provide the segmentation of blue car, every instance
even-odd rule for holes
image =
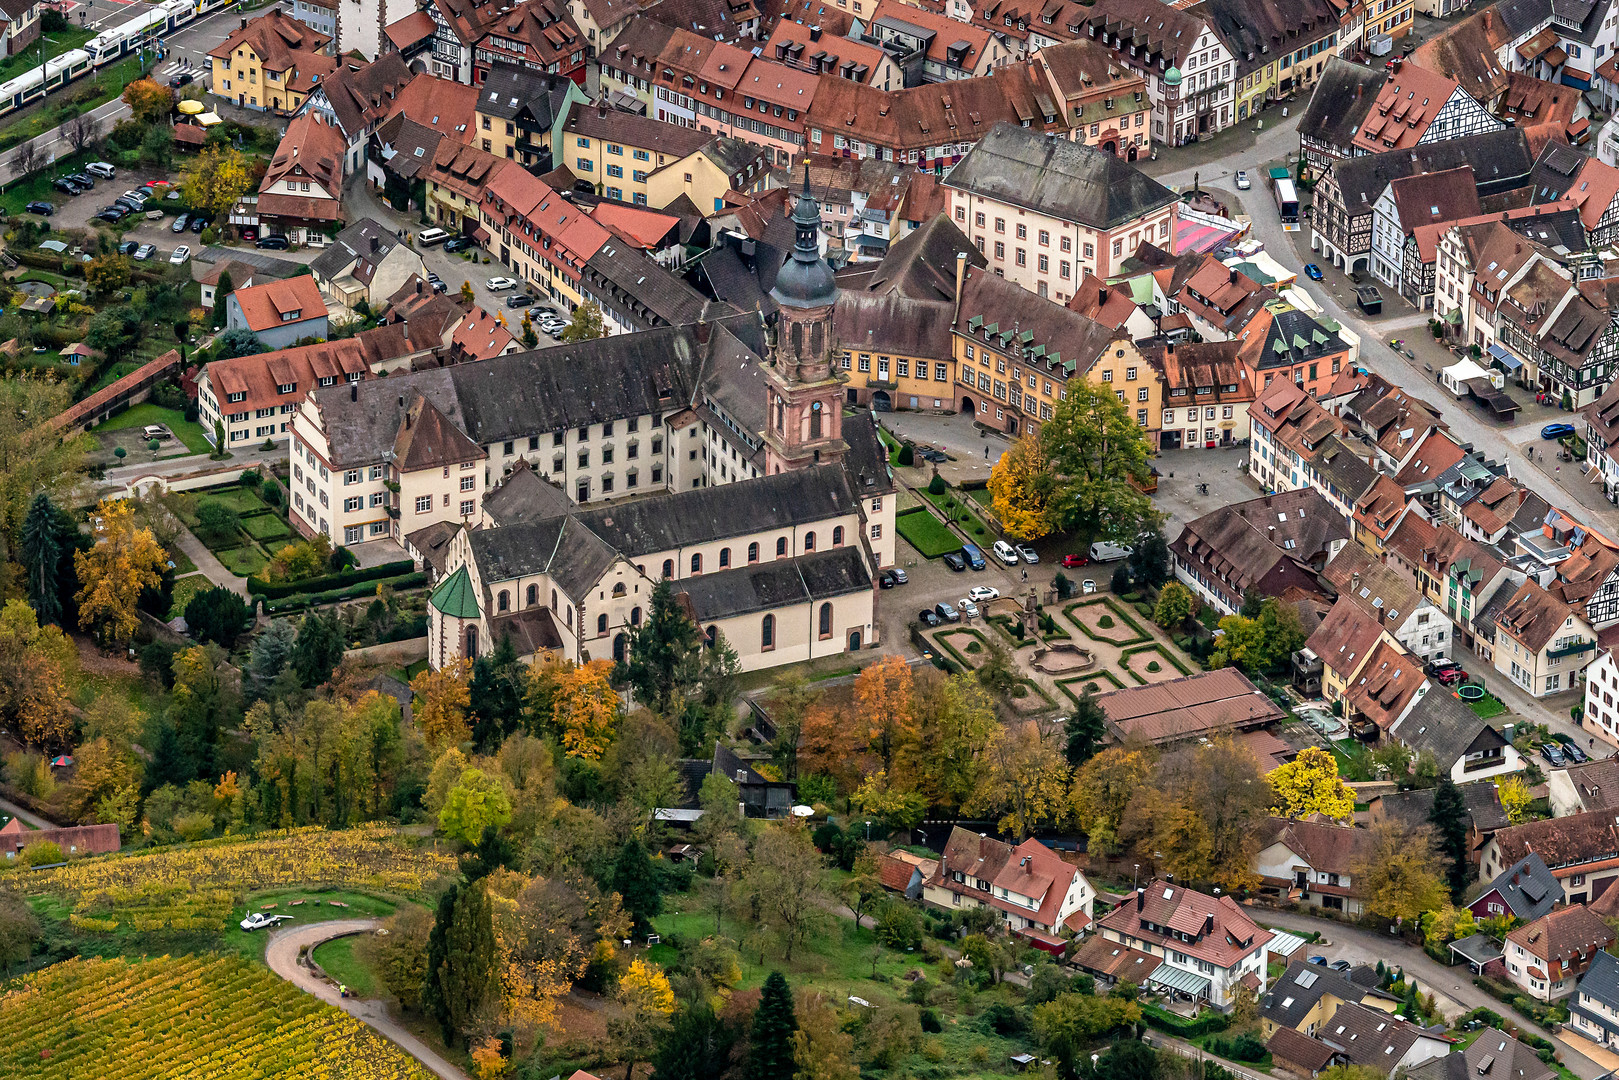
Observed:
[[[1305,264],[1303,268],[1307,277],[1314,281],[1319,281],[1323,280],[1323,275],[1321,270],[1317,264]]]
[[[1541,439],[1557,439],[1574,434],[1575,430],[1572,424],[1560,422],[1546,425],[1540,430]]]

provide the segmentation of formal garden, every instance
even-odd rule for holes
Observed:
[[[276,554],[293,543],[294,534],[287,516],[285,491],[275,479],[265,477],[256,470],[246,470],[236,483],[179,494],[175,500],[175,511],[181,519],[228,570],[240,577],[248,577],[264,571]]]

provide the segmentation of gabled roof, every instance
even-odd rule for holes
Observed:
[[[1604,949],[1614,941],[1614,934],[1605,921],[1583,904],[1576,904],[1549,912],[1534,921],[1510,931],[1506,938],[1545,963],[1561,965]]]
[[[1475,216],[1480,213],[1478,193],[1470,166],[1463,165],[1454,169],[1399,178],[1391,182],[1392,194],[1402,229],[1409,235],[1419,225],[1435,224]]]
[[[1538,653],[1548,645],[1574,614],[1570,606],[1555,597],[1533,580],[1527,580],[1521,585],[1505,608],[1496,615],[1495,620],[1497,627],[1534,653]]]
[[[1390,149],[1404,150],[1414,146],[1423,138],[1434,118],[1460,87],[1453,80],[1407,63],[1387,81],[1379,92],[1376,103],[1352,141],[1369,154],[1378,154]]]
[[[1310,963],[1301,955],[1289,964],[1286,971],[1273,982],[1261,1002],[1261,1017],[1284,1029],[1295,1029],[1326,995],[1332,995],[1342,1001],[1361,1001],[1367,992],[1353,983],[1344,975],[1325,967]]]
[[[788,559],[777,559],[680,579],[674,586],[676,595],[700,624],[869,591],[873,585],[860,548],[848,546],[824,550]]]
[[[282,180],[307,179],[317,184],[331,197],[340,199],[342,188],[342,167],[345,149],[342,134],[318,112],[306,111],[290,120],[258,190],[263,193]]]
[[[395,437],[392,463],[399,472],[411,472],[468,462],[481,462],[486,458],[483,449],[469,439],[434,405],[418,393],[407,408]]]
[[[1322,576],[1341,596],[1378,620],[1385,619],[1396,628],[1427,601],[1410,580],[1376,559],[1360,544],[1348,544],[1330,561],[1322,572]]]
[[[477,126],[475,114],[478,92],[476,87],[437,77],[427,73],[420,73],[400,89],[387,111],[387,116],[406,115],[416,122],[432,129],[457,142],[469,144],[476,136]]]
[[[1410,702],[1413,696],[1426,681],[1421,660],[1385,638],[1375,646],[1353,681],[1346,689],[1345,697],[1348,704],[1384,731],[1388,731]]]
[[[954,301],[957,255],[966,253],[968,267],[987,267],[987,259],[946,214],[941,212],[918,228],[892,242],[887,253],[867,280],[864,288],[875,293],[895,293],[916,299]]]
[[[1527,185],[1536,159],[1523,132],[1512,126],[1504,130],[1416,145],[1408,149],[1385,151],[1380,147],[1367,155],[1339,160],[1330,167],[1349,217],[1369,214],[1376,200],[1393,179],[1421,172],[1449,169],[1465,164],[1473,169],[1481,194],[1491,194]],[[1405,71],[1413,70],[1408,62]]]
[[[1259,826],[1260,843],[1265,846],[1281,843],[1316,871],[1351,876],[1356,865],[1368,855],[1374,840],[1371,831],[1350,826],[1275,817],[1269,817]]]
[[[1531,852],[1506,869],[1493,880],[1484,891],[1498,894],[1510,912],[1524,922],[1531,922],[1549,913],[1564,897],[1562,886],[1538,854]]]
[[[1488,15],[1478,12],[1450,26],[1418,47],[1407,63],[1440,74],[1455,81],[1475,99],[1485,103],[1496,97],[1507,85],[1512,73],[1500,63],[1499,49],[1512,39],[1503,21],[1492,12]]]
[[[1318,1030],[1317,1038],[1348,1059],[1350,1064],[1375,1067],[1389,1071],[1402,1060],[1423,1034],[1416,1026],[1378,1010],[1353,1002],[1346,1002],[1338,1007],[1331,1019]]]
[[[276,327],[326,317],[326,305],[312,276],[301,274],[281,281],[271,281],[236,290],[231,295],[240,306],[246,326],[257,333]]]
[[[1300,138],[1314,139],[1347,153],[1354,135],[1374,105],[1387,75],[1381,68],[1358,65],[1334,55],[1328,59],[1298,126]]]
[[[396,96],[415,76],[398,53],[386,53],[371,64],[345,57],[336,70],[322,82],[321,89],[351,146],[390,113]]]
[[[1619,827],[1612,812],[1603,810],[1529,822],[1496,832],[1494,839],[1502,862],[1516,862],[1531,853],[1538,854],[1546,865],[1554,871],[1584,863],[1619,858]]]
[[[221,44],[209,51],[208,56],[224,59],[232,58],[238,49],[251,49],[266,70],[283,73],[306,58],[319,53],[331,42],[332,38],[285,14],[278,8],[248,21],[246,26],[234,30]]]
[[[1596,758],[1582,764],[1571,764],[1566,767],[1567,776],[1580,800],[1582,809],[1589,811],[1619,808],[1619,761],[1612,758]]]
[[[1058,927],[1058,914],[1080,871],[1060,858],[1058,854],[1032,838],[1015,846],[954,826],[937,869],[928,885],[969,893],[1004,911],[1018,913],[1054,930]],[[961,883],[952,880],[957,872],[969,879],[988,880],[992,886],[988,893],[978,889],[971,882]],[[1006,891],[1038,901],[1038,907],[1034,909],[1005,897]]]
[[[1161,947],[1173,941],[1173,949],[1221,968],[1228,968],[1274,939],[1274,933],[1257,925],[1229,895],[1213,897],[1162,879],[1155,879],[1099,921],[1102,928],[1144,940]],[[1191,935],[1195,940],[1188,941],[1181,935]]]
[[[1430,751],[1443,772],[1447,774],[1454,765],[1468,755],[1506,747],[1511,744],[1497,731],[1483,720],[1451,690],[1439,684],[1429,682],[1390,732],[1415,752]]]
[[[944,186],[1105,231],[1138,219],[1177,201],[1174,193],[1116,155],[1105,153],[1084,143],[1055,138],[1008,123],[998,123],[947,175]]]

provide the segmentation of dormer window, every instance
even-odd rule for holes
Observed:
[[[227,395],[227,401],[231,403],[237,403],[245,401],[246,396],[245,392],[235,392]]]
[[[297,321],[301,316],[301,309],[295,309],[291,311],[281,313],[281,322],[286,322]]]
[[[287,384],[278,384],[277,389],[278,393],[283,395],[293,393],[296,387],[296,383],[291,383]]]

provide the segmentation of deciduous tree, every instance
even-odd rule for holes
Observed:
[[[413,709],[413,717],[430,747],[437,748],[456,745],[467,739],[470,732],[466,717],[466,711],[470,702],[468,665],[464,659],[457,659],[436,670],[430,667],[420,672],[412,681],[412,689],[421,704]]]
[[[1372,826],[1370,841],[1365,844],[1352,864],[1351,873],[1364,897],[1366,911],[1391,919],[1411,920],[1448,902],[1448,891],[1445,885],[1431,827],[1425,824],[1414,828],[1394,820],[1386,820]]]
[[[135,120],[144,124],[151,124],[167,117],[174,104],[174,94],[172,90],[150,79],[143,78],[128,83],[121,98],[128,105]],[[201,204],[192,201],[193,206]]]
[[[840,787],[846,791],[852,789],[862,775],[861,751],[866,745],[862,728],[845,717],[841,712],[824,703],[818,702],[808,707],[802,727],[802,736],[797,756],[801,774],[824,773],[836,779]]]
[[[106,253],[98,256],[85,265],[85,277],[93,292],[104,296],[109,295],[128,284],[131,272],[131,263],[126,257],[113,253]]]
[[[755,842],[752,861],[737,887],[741,897],[757,915],[760,929],[778,940],[782,947],[784,959],[790,964],[794,950],[826,923],[828,914],[823,904],[825,896],[825,868],[807,830],[796,818],[762,831]]]
[[[1197,601],[1190,589],[1178,582],[1169,582],[1162,586],[1153,614],[1153,619],[1156,624],[1168,630],[1177,630],[1197,611]]]
[[[1128,805],[1135,794],[1151,777],[1154,763],[1146,750],[1113,746],[1092,757],[1076,771],[1073,782],[1073,807],[1078,825],[1088,835],[1090,845],[1103,854],[1116,854],[1124,848],[1120,838],[1121,824]]]
[[[387,935],[366,935],[360,939],[359,950],[370,968],[379,975],[388,991],[407,1009],[415,1011],[420,1008],[421,992],[428,975],[428,943],[433,927],[433,918],[430,912],[414,904],[405,904],[384,922]]]
[[[48,494],[57,505],[82,505],[89,500],[79,497],[90,439],[86,436],[65,436],[40,419],[60,415],[72,402],[71,384],[51,377],[18,375],[0,381],[0,535],[8,545],[15,545],[25,516],[37,494]]]
[[[915,755],[916,787],[931,804],[956,810],[970,797],[976,785],[982,757],[998,727],[993,704],[987,692],[971,675],[960,674],[941,679],[932,679],[923,684],[918,695],[919,749]]]
[[[27,903],[17,894],[8,890],[0,893],[0,971],[9,978],[14,967],[28,960],[35,945],[42,935],[40,923]]]
[[[1186,746],[1161,758],[1151,783],[1138,791],[1127,812],[1124,831],[1142,836],[1161,857],[1160,864],[1182,880],[1211,881],[1230,892],[1256,883],[1251,860],[1257,849],[1260,822],[1271,806],[1271,791],[1252,752],[1224,737],[1205,746]]]
[[[994,465],[988,482],[994,512],[1006,533],[1018,540],[1031,541],[1048,535],[1053,529],[1053,502],[1057,487],[1057,478],[1039,434],[1024,434],[1018,438]]]
[[[1053,741],[1045,737],[1036,724],[1026,722],[1003,726],[986,749],[977,786],[965,809],[969,812],[997,815],[999,828],[1021,840],[1041,827],[1061,820],[1067,812],[1070,770]]]
[[[135,605],[143,589],[157,587],[167,557],[148,529],[134,527],[132,507],[124,500],[104,500],[98,505],[94,518],[95,546],[88,551],[75,553],[75,567],[82,586],[75,598],[78,605],[80,627],[93,631],[101,641],[121,644],[130,640],[139,624]]]
[[[567,756],[592,761],[599,759],[610,743],[617,725],[619,700],[610,683],[613,664],[606,660],[593,660],[583,664],[573,666],[562,673],[556,692],[554,706],[556,721],[561,730],[562,745]]]
[[[1528,820],[1533,797],[1527,785],[1520,776],[1514,774],[1498,785],[1498,797],[1510,823],[1516,825]]]
[[[625,1063],[625,1080],[633,1080],[634,1066],[652,1054],[658,1038],[666,1028],[675,1006],[675,999],[667,977],[657,965],[636,957],[620,978],[617,995],[620,1012],[608,1021],[608,1031]]]
[[[1036,1007],[1033,1013],[1033,1030],[1042,1048],[1055,1062],[1058,1076],[1072,1080],[1081,1074],[1080,1066],[1091,1047],[1100,1037],[1127,1025],[1140,1023],[1140,1005],[1120,998],[1069,993]]]
[[[570,321],[562,334],[562,342],[569,343],[596,339],[607,336],[600,307],[593,301],[588,301],[574,308]]]
[[[1147,527],[1155,526],[1159,516],[1149,497],[1136,486],[1150,477],[1150,451],[1145,428],[1138,426],[1124,403],[1119,402],[1111,390],[1079,381],[1056,407],[1052,420],[1043,426],[1041,435],[1059,483],[1051,504],[1055,522],[1062,530],[1073,532],[1086,539],[1131,542]]]
[[[488,775],[482,769],[472,768],[464,771],[448,793],[438,816],[440,829],[445,835],[468,844],[476,843],[487,828],[501,829],[511,820],[511,804],[498,777]]]
[[[185,182],[182,192],[188,206],[204,211],[216,220],[227,220],[230,212],[254,184],[253,168],[249,160],[239,150],[210,148],[203,151]]]
[[[1302,646],[1306,639],[1297,609],[1274,598],[1264,598],[1256,618],[1240,614],[1226,616],[1218,622],[1223,634],[1218,640],[1209,660],[1210,669],[1235,665],[1248,674],[1263,674],[1276,669],[1287,661],[1291,653]]]
[[[896,758],[913,750],[918,737],[915,694],[910,665],[899,655],[892,654],[862,669],[855,682],[854,693],[858,713],[867,724],[869,741],[884,770],[893,770]]]
[[[1275,797],[1274,814],[1290,818],[1305,818],[1318,814],[1343,822],[1350,821],[1354,811],[1354,795],[1339,775],[1336,761],[1330,753],[1318,747],[1305,747],[1295,760],[1273,769],[1267,776]]]

